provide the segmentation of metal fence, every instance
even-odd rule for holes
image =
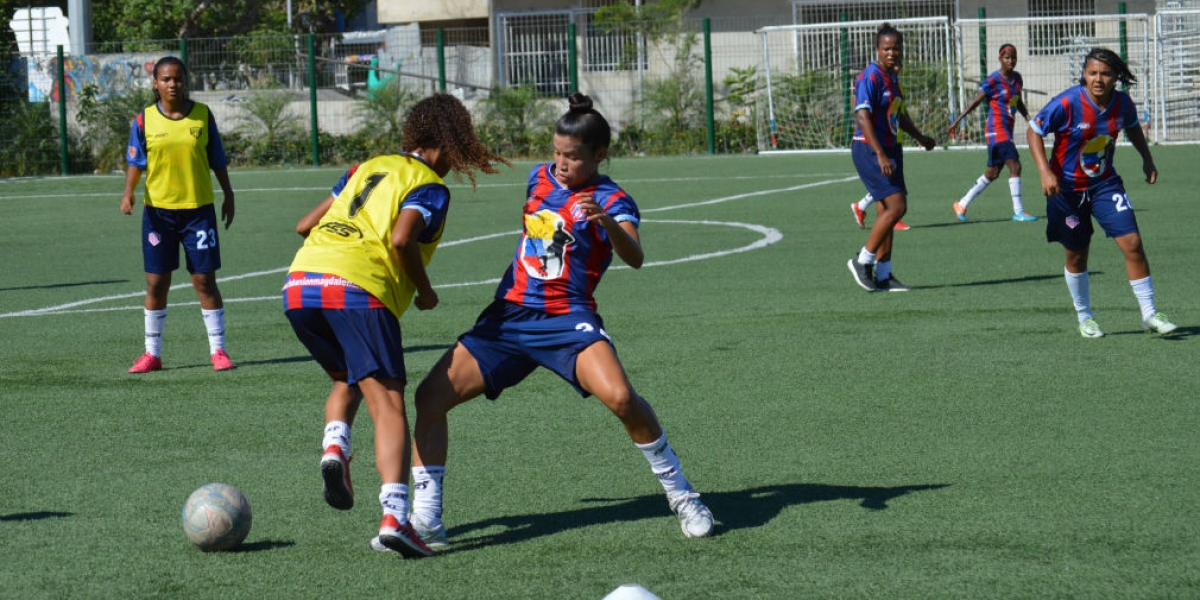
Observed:
[[[397,85],[416,97],[442,89],[460,97],[479,117],[498,88],[531,87],[551,114],[562,111],[564,95],[575,88],[590,94],[617,129],[620,152],[741,152],[766,150],[763,123],[751,113],[765,86],[765,61],[760,28],[782,24],[778,18],[729,18],[686,22],[680,31],[655,36],[597,25],[591,8],[564,11],[499,15],[493,28],[425,29],[414,24],[355,34],[208,39],[130,41],[98,46],[90,56],[20,56],[0,70],[0,176],[89,172],[113,167],[96,158],[104,151],[79,121],[79,96],[86,87],[102,102],[150,86],[149,67],[165,53],[183,58],[189,66],[193,98],[210,105],[224,133],[246,147],[263,142],[256,132],[255,100],[262,94],[284,95],[287,126],[275,150],[257,155],[240,154],[244,164],[303,164],[360,160],[378,135],[378,114],[366,109],[384,86]],[[980,78],[998,67],[995,57],[1000,43],[1017,44],[1026,88],[1026,102],[1032,112],[1078,78],[1080,60],[1090,46],[1105,45],[1125,54],[1140,83],[1131,90],[1142,111],[1151,142],[1200,142],[1200,10],[1164,10],[1157,14],[955,21],[949,109],[964,106],[975,94]],[[979,120],[967,118],[965,134],[954,143],[980,143]],[[871,58],[857,56],[845,68],[856,74]],[[673,145],[650,143],[671,134],[679,137]],[[925,130],[943,134],[945,123],[929,123]],[[1051,43],[1063,31],[1072,34]]]

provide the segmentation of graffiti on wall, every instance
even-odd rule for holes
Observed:
[[[65,95],[67,102],[77,101],[79,93],[85,85],[94,85],[99,92],[98,99],[103,100],[111,95],[119,95],[132,89],[150,89],[153,66],[162,55],[157,53],[127,53],[77,56],[66,56],[63,60]],[[30,58],[27,63],[28,98],[30,102],[58,101],[62,91],[58,89],[58,57]]]

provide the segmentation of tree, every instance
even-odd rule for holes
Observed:
[[[177,0],[170,2],[159,0],[94,0],[92,8],[93,38],[98,41],[112,41],[142,39],[168,39],[210,37],[224,37],[254,33],[287,33],[286,12],[287,0]],[[324,33],[334,23],[331,17],[336,11],[351,17],[362,11],[370,0],[299,0],[293,8],[314,16],[305,24],[318,23],[324,28],[314,32]]]

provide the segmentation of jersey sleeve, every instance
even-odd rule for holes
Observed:
[[[215,169],[226,169],[228,165],[228,161],[218,129],[215,118],[210,110],[208,116],[209,135],[206,150],[210,168]]]
[[[131,128],[125,160],[128,165],[136,167],[145,172],[147,165],[146,144],[144,124],[144,113],[139,112],[135,118],[131,121]]]
[[[607,190],[608,195],[604,200],[604,210],[608,214],[617,222],[630,222],[636,227],[640,225],[640,212],[633,198],[627,194],[624,190],[614,185]]]
[[[1121,120],[1124,124],[1124,128],[1137,127],[1140,123],[1136,107],[1131,97],[1127,94],[1122,92]]]
[[[979,88],[986,98],[992,98],[995,94],[995,86],[993,82],[993,75],[988,75],[981,83]]]
[[[875,96],[875,80],[869,73],[864,72],[855,86],[855,102],[854,111],[856,112],[862,108],[872,112],[872,102]]]
[[[355,164],[348,169],[340,178],[331,189],[331,195],[335,197],[339,196],[344,189],[348,181],[353,175],[359,166],[359,164]]]
[[[420,237],[419,241],[424,243],[432,241],[442,226],[447,214],[450,197],[449,188],[440,184],[430,184],[419,187],[407,195],[401,205],[400,210],[416,210],[422,215],[425,227]]]
[[[1053,132],[1061,131],[1068,123],[1069,119],[1068,103],[1065,95],[1059,95],[1052,99],[1034,118],[1029,126],[1043,138]]]

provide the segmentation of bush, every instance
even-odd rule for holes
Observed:
[[[154,102],[152,91],[147,89],[130,89],[104,96],[96,85],[90,83],[84,85],[79,95],[78,121],[84,130],[85,143],[93,158],[97,172],[108,172],[126,168],[125,151],[128,146],[131,124],[136,114]]]
[[[534,157],[543,155],[552,144],[552,127],[556,118],[549,100],[531,86],[524,85],[516,88],[497,88],[492,90],[487,99],[482,102],[482,114],[475,126],[480,139],[497,154],[512,158]]]

